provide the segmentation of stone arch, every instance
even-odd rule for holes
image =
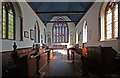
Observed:
[[[15,23],[15,27],[16,25],[15,31],[16,35],[15,36],[16,38],[14,39],[18,40],[23,41],[23,16],[21,7],[19,3],[17,2],[12,2],[13,6],[15,10],[15,17],[16,15],[15,20],[16,18]]]

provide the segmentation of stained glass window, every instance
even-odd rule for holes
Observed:
[[[2,37],[5,38],[6,38],[6,9],[4,5],[2,7]]]
[[[112,12],[110,8],[107,12],[106,25],[106,38],[108,39],[112,38]]]
[[[14,15],[13,17],[14,14],[11,8],[8,13],[8,20],[9,18],[8,25],[8,39],[14,39]]]
[[[118,37],[118,5],[115,5],[114,12],[114,37]]]
[[[53,42],[58,43],[67,43],[69,39],[69,33],[68,35],[69,31],[68,33],[69,29],[68,31],[68,25],[63,18],[59,17],[53,25]]]
[[[105,39],[110,39],[119,37],[118,36],[118,4],[114,2],[111,3],[109,2],[106,8],[105,15]]]
[[[46,44],[46,32],[44,28],[44,41]]]
[[[15,32],[15,16],[14,9],[12,5],[13,4],[9,2],[5,2],[4,4],[3,2],[2,9],[2,38],[5,39],[15,39],[15,34],[14,36]]]
[[[39,25],[38,21],[35,22],[34,31],[34,42],[36,43],[40,43],[40,32]],[[41,39],[42,39],[42,38],[41,37]]]

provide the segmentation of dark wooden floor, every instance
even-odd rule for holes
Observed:
[[[55,52],[54,55],[53,59],[49,62],[51,63],[46,64],[42,70],[39,72],[41,72],[41,76],[42,78],[53,77],[68,77],[77,78],[75,77],[79,78],[83,78],[81,77],[82,73],[82,70],[80,69],[81,65],[80,66],[81,61],[80,63],[80,57],[76,57],[75,59],[76,59],[74,63],[72,63],[72,60],[67,60],[67,55],[63,55],[65,54]],[[91,77],[93,78],[93,76]]]
[[[52,61],[51,61],[49,65],[48,70],[45,75],[46,76],[76,76],[76,73],[80,73],[79,69],[75,66],[76,65],[70,62],[72,61],[68,61],[65,55],[59,54],[58,54],[54,56]]]
[[[67,57],[67,55],[63,55],[65,54],[55,52],[53,57],[49,63],[44,66],[42,70],[40,70],[41,74],[42,75],[38,78],[51,78],[52,76],[52,78],[56,77],[54,78],[61,77],[59,78],[63,77],[78,78],[120,78],[120,76],[116,75],[117,74],[112,74],[104,76],[105,77],[100,77],[94,74],[91,74],[89,70],[89,77],[84,77],[80,76],[82,75],[81,65],[81,61],[79,56],[75,57],[75,61],[76,62],[72,63],[72,60],[68,60]]]

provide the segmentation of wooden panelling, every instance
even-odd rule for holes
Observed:
[[[87,56],[89,69],[91,70],[95,70],[96,74],[97,72],[100,73],[104,74],[107,73],[112,73],[112,69],[114,68],[114,62],[116,55],[117,57],[117,52],[111,47],[107,47],[95,46],[97,47],[93,46],[95,47],[87,47],[87,53],[88,55]]]

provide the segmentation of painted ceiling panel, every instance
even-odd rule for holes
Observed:
[[[66,16],[70,18],[72,23],[72,20],[76,25],[85,14],[87,12],[94,2],[28,2],[28,3],[33,10],[39,17],[43,22],[46,26],[46,22],[47,23],[55,16]]]

